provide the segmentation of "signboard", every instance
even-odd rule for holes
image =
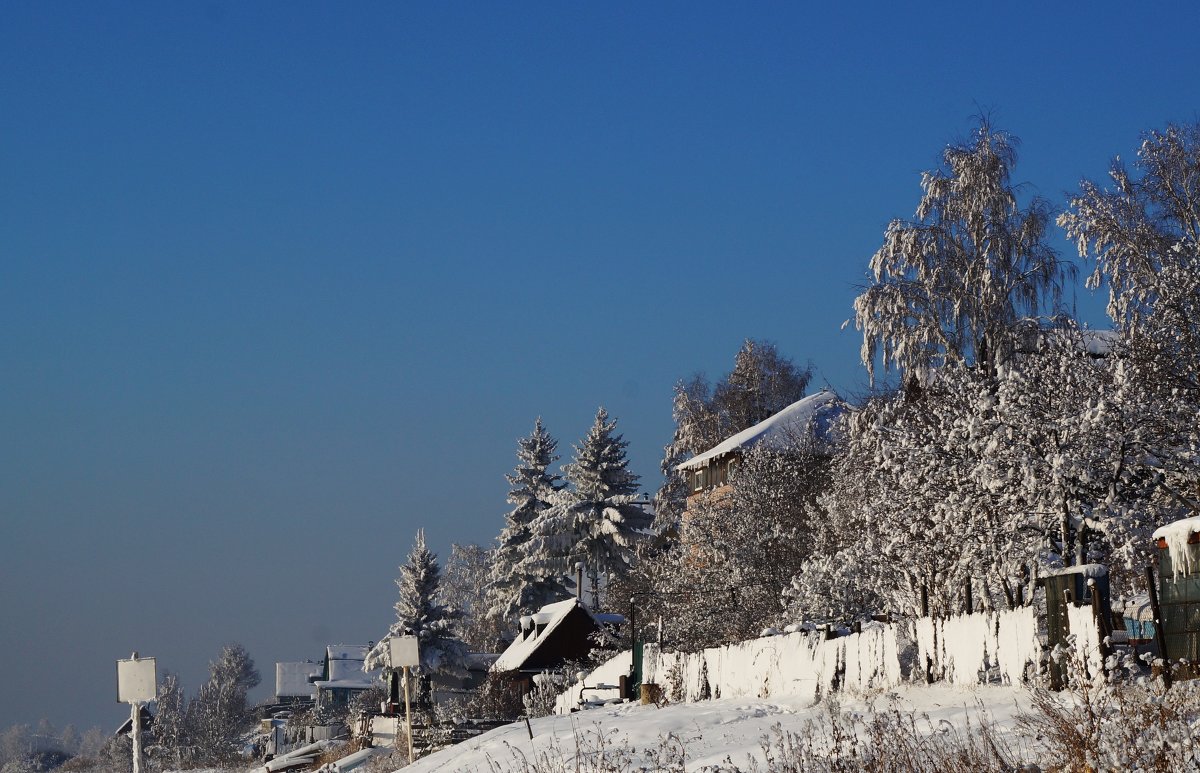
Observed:
[[[420,665],[418,638],[414,636],[402,636],[389,638],[389,646],[390,664],[391,668],[415,667]]]
[[[134,658],[117,660],[118,694],[118,702],[127,703],[145,703],[155,700],[157,686],[155,658]]]

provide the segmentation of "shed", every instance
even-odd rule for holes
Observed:
[[[1171,523],[1156,530],[1152,536],[1159,558],[1159,602],[1161,614],[1164,651],[1162,655],[1170,661],[1186,660],[1200,665],[1200,515]]]

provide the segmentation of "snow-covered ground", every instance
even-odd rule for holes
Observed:
[[[524,721],[499,728],[480,737],[421,759],[403,772],[518,770],[543,755],[571,761],[579,748],[594,747],[601,733],[607,747],[631,749],[641,761],[649,762],[645,754],[659,748],[661,740],[672,733],[686,750],[686,768],[692,770],[729,761],[742,768],[752,757],[762,760],[761,740],[776,729],[804,734],[809,723],[820,722],[829,715],[830,703],[813,703],[803,698],[780,697],[763,700],[735,698],[668,705],[663,707],[622,704],[572,714],[531,720],[534,739],[530,739]],[[937,733],[951,728],[963,733],[968,724],[977,727],[979,719],[989,719],[1002,735],[1018,744],[1015,717],[1029,707],[1028,692],[1018,687],[984,686],[973,688],[907,685],[867,698],[845,696],[839,707],[840,712],[867,713],[895,708],[918,715],[918,726]]]

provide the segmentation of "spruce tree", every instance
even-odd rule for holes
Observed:
[[[389,636],[417,636],[421,663],[417,670],[417,699],[419,705],[429,706],[431,702],[431,677],[435,674],[460,677],[465,674],[466,646],[456,635],[455,623],[463,614],[458,610],[437,602],[441,573],[436,554],[427,548],[423,530],[419,530],[406,564],[400,566],[400,576],[396,581],[399,591],[399,598],[394,607],[398,618],[391,628]]]
[[[513,473],[506,476],[511,488],[507,500],[514,507],[505,516],[505,527],[500,533],[494,559],[492,580],[488,588],[490,615],[506,620],[535,612],[542,606],[570,597],[570,581],[563,576],[563,572],[535,568],[525,561],[529,556],[531,525],[550,505],[549,501],[561,489],[561,477],[548,471],[551,464],[560,458],[556,455],[557,441],[547,433],[539,417],[531,435],[518,441],[518,464]]]
[[[601,406],[585,439],[576,447],[574,460],[563,468],[569,488],[556,493],[554,506],[542,513],[530,528],[536,536],[532,543],[535,547],[528,562],[534,565],[558,567],[565,571],[574,561],[582,562],[589,578],[592,608],[600,608],[600,577],[624,576],[633,561],[637,544],[651,535],[652,516],[633,502],[639,481],[638,476],[628,469],[626,454],[627,442],[615,432],[616,422],[609,420],[606,410]]]

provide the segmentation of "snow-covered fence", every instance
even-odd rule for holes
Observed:
[[[1068,604],[1067,615],[1069,630],[1073,636],[1075,655],[1088,676],[1095,678],[1103,674],[1104,658],[1101,647],[1101,638],[1092,606],[1077,606]]]
[[[643,660],[643,682],[660,685],[668,697],[689,702],[714,698],[766,698],[779,695],[799,696],[815,700],[834,691],[861,692],[894,687],[904,681],[942,681],[965,686],[986,683],[1022,684],[1033,678],[1043,655],[1037,613],[1032,606],[1014,610],[982,612],[943,619],[921,618],[891,624],[867,623],[860,632],[827,640],[823,632],[797,632],[773,635],[690,653],[670,653],[647,643]],[[1075,644],[1091,668],[1098,667],[1099,640],[1088,607],[1071,611],[1072,632],[1080,631]],[[585,678],[585,685],[615,684],[619,675],[628,672],[630,657],[627,651]],[[559,698],[556,711],[563,713],[580,706],[580,682]],[[597,693],[584,698],[616,697]]]
[[[859,633],[827,640],[818,632],[799,632],[774,635],[690,653],[665,653],[652,646],[646,646],[642,681],[661,685],[676,697],[688,701],[725,697],[770,697],[776,695],[804,695],[812,699],[837,689],[858,691],[896,686],[902,680],[895,626],[871,625]]]
[[[1017,684],[1025,682],[1032,666],[1035,671],[1043,650],[1038,635],[1038,623],[1035,609],[1030,606],[1001,612],[982,612],[945,618],[919,618],[908,623],[916,646],[916,661],[913,679],[928,678],[934,681],[945,681],[957,685],[971,685],[990,682]]]

